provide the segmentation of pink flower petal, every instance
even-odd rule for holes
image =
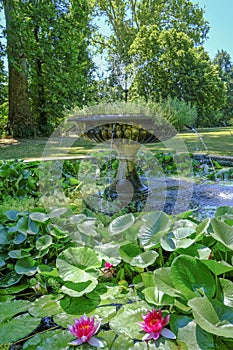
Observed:
[[[83,344],[83,342],[79,339],[77,339],[69,343],[68,344],[68,345],[72,345],[77,346]]]
[[[173,332],[166,328],[163,328],[161,332],[161,335],[169,339],[176,339],[176,336]]]
[[[88,344],[89,344],[96,347],[100,347],[100,348],[104,347],[104,344],[99,340],[96,338],[92,337],[88,340]]]

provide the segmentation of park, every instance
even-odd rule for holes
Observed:
[[[3,40],[0,56],[0,350],[62,350],[102,348],[108,350],[229,350],[233,348],[233,86],[233,65],[230,55],[220,48],[213,60],[203,48],[210,27],[203,8],[194,1],[156,0],[74,1],[26,1],[4,0],[1,9],[4,19],[1,34]]]

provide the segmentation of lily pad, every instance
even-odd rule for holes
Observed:
[[[199,326],[207,332],[216,335],[220,337],[233,338],[233,308],[225,305],[221,302],[215,299],[210,301],[206,296],[202,298],[195,298],[189,301],[188,304],[192,309],[195,320]]]

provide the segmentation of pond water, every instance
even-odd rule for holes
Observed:
[[[218,182],[220,183],[210,182],[198,183],[186,180],[179,180],[168,178],[166,180],[159,178],[154,178],[150,180],[151,192],[147,202],[147,209],[156,210],[163,210],[169,214],[175,214],[183,212],[190,209],[197,209],[197,215],[202,218],[207,216],[212,217],[217,207],[222,206],[233,206],[233,182]]]

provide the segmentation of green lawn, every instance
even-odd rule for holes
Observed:
[[[49,157],[53,158],[74,156],[75,157],[91,155],[94,152],[104,149],[104,144],[97,145],[81,140],[77,140],[75,138],[63,139],[52,139],[44,138],[26,139],[14,140],[14,144],[11,140],[0,140],[0,159],[26,159],[31,160],[45,158]],[[227,156],[233,156],[233,127],[225,127],[223,128],[213,128],[199,129],[198,131],[204,143],[204,145],[197,135],[190,131],[182,133],[170,140],[168,146],[172,149],[176,150],[176,139],[182,139],[188,151],[194,153],[200,153]],[[148,146],[151,151],[166,151],[169,149],[163,144],[159,143]]]

